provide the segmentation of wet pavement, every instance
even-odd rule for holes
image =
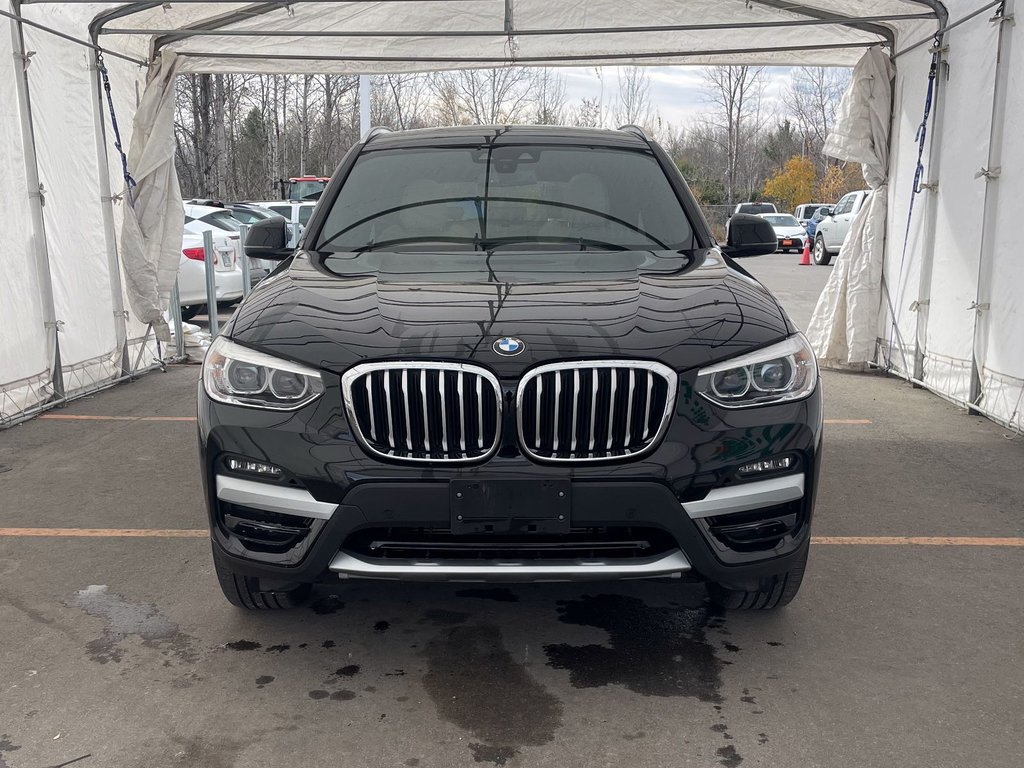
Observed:
[[[848,537],[1024,537],[1024,438],[885,376],[825,375],[827,450],[815,526],[817,537],[803,589],[791,607],[774,613],[714,613],[701,586],[652,583],[511,586],[349,583],[320,587],[311,605],[285,614],[238,612],[221,597],[210,561],[196,467],[194,422],[142,418],[191,416],[198,366],[179,367],[71,404],[60,415],[141,417],[135,420],[39,419],[0,434],[0,512],[0,702],[0,768],[103,768],[339,766],[500,766],[859,767],[1020,766],[1024,761],[1024,547],[879,543]],[[776,290],[798,324],[805,324],[828,269],[796,267],[796,257],[777,255],[743,263]],[[33,528],[103,529],[107,535],[39,536]],[[110,536],[109,529],[152,531],[160,535]]]

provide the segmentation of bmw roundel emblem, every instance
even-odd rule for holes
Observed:
[[[525,344],[521,339],[510,337],[504,337],[495,341],[492,346],[495,352],[502,356],[515,356],[521,354],[525,349]]]

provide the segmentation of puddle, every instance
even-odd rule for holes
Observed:
[[[509,589],[500,588],[475,588],[459,590],[455,594],[459,597],[465,597],[483,599],[487,599],[502,602],[519,602],[519,597]]]
[[[552,742],[556,730],[562,726],[563,703],[529,675],[524,666],[515,662],[503,643],[500,629],[491,625],[454,626],[443,632],[429,643],[424,652],[429,667],[422,682],[442,719],[472,733],[479,743],[470,744],[475,761],[504,765],[524,746],[539,746]]]
[[[92,616],[105,620],[105,626],[102,636],[86,644],[87,653],[92,660],[102,664],[121,661],[125,652],[121,645],[123,640],[132,635],[140,637],[145,645],[160,648],[184,662],[192,663],[197,660],[191,637],[179,630],[178,625],[161,615],[154,605],[147,603],[134,603],[114,593],[109,592],[106,585],[91,585],[77,593],[71,604]]]
[[[559,618],[564,623],[603,629],[608,635],[607,644],[572,645],[563,643],[544,646],[549,666],[569,671],[571,684],[578,688],[590,688],[618,684],[645,696],[685,696],[708,702],[721,702],[721,671],[724,667],[704,633],[709,616],[705,608],[651,607],[638,598],[622,595],[597,595],[559,602]]]
[[[452,626],[464,623],[469,619],[470,615],[469,613],[439,609],[432,609],[425,612],[420,623],[424,623],[428,622],[438,626]]]

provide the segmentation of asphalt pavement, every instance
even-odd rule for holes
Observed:
[[[714,613],[701,586],[660,583],[499,586],[350,583],[320,588],[311,607],[269,615],[240,612],[222,599],[212,570],[197,472],[194,403],[198,366],[173,366],[0,433],[0,559],[0,768],[104,768],[340,766],[344,768],[486,766],[870,768],[1017,767],[1024,763],[1024,438],[885,375],[826,374],[826,452],[808,575],[794,604],[775,613]],[[776,255],[743,263],[778,294],[796,323],[805,325],[830,269],[797,266],[798,256]]]

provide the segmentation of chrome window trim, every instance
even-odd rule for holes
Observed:
[[[518,385],[516,395],[516,419],[517,437],[520,448],[529,459],[541,463],[609,463],[640,458],[654,451],[658,447],[668,428],[675,405],[678,383],[678,374],[670,367],[654,361],[623,359],[617,360],[566,361],[541,365],[525,372]],[[525,439],[522,404],[526,387],[534,378],[553,371],[577,371],[587,369],[617,368],[640,369],[663,378],[667,384],[666,405],[657,429],[647,445],[640,450],[615,456],[583,458],[563,458],[540,456],[530,449]],[[649,403],[654,381],[650,378],[645,408]],[[592,451],[594,430],[592,424],[590,434]],[[592,399],[592,412],[596,403]],[[574,413],[578,410],[574,403]],[[575,429],[572,436],[575,440]]]
[[[502,433],[503,403],[501,386],[497,377],[488,369],[476,364],[443,362],[426,360],[399,360],[361,363],[347,370],[341,377],[342,392],[346,413],[352,433],[361,447],[371,456],[401,462],[424,464],[434,463],[447,465],[480,463],[489,460],[497,451],[500,446]],[[352,391],[354,382],[364,375],[377,371],[406,371],[411,369],[446,371],[473,374],[487,381],[492,387],[496,402],[496,425],[494,441],[488,450],[480,456],[464,458],[426,458],[399,456],[378,450],[367,441],[360,428],[356,415]],[[442,378],[442,409],[444,410],[443,382]],[[447,434],[443,438],[447,452]],[[442,424],[446,424],[446,419],[442,419]]]

